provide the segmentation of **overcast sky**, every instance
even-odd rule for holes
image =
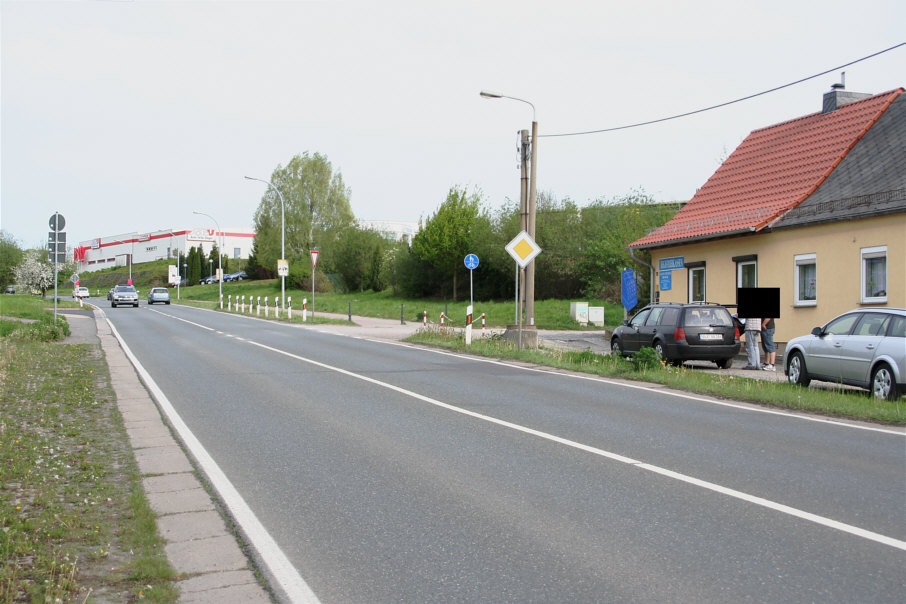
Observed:
[[[64,214],[69,243],[127,232],[214,226],[193,209],[211,214],[223,228],[250,227],[265,185],[243,179],[244,175],[268,179],[275,168],[306,151],[325,154],[351,190],[352,209],[359,219],[416,221],[431,216],[454,184],[480,190],[491,208],[518,197],[517,130],[531,128],[532,108],[518,101],[481,99],[478,92],[487,89],[532,101],[540,127],[538,189],[583,204],[643,190],[658,200],[688,200],[750,131],[821,110],[821,95],[841,78],[837,72],[767,95],[685,119],[611,133],[551,138],[542,135],[609,128],[686,112],[756,93],[830,69],[906,41],[906,4],[900,0],[744,1],[612,1],[352,2],[188,2],[116,1],[24,2],[0,1],[0,226],[27,247],[43,245],[54,210]],[[906,45],[845,69],[849,91],[879,93],[906,85]]]

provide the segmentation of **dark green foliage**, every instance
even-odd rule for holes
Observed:
[[[0,231],[0,293],[8,286],[15,283],[13,270],[23,260],[23,252],[14,238],[7,231]]]

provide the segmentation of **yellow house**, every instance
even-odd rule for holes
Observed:
[[[650,250],[656,301],[707,301],[735,305],[737,287],[765,287],[780,288],[780,316],[777,320],[775,339],[782,344],[848,310],[862,306],[906,307],[906,95],[903,88],[877,95],[850,93],[837,86],[824,96],[823,111],[752,132],[693,197],[670,221],[629,245],[634,249]]]

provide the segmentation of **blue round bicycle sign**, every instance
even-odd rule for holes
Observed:
[[[468,254],[464,260],[465,267],[471,270],[476,269],[479,265],[479,260],[476,254]]]

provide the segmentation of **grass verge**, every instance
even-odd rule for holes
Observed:
[[[132,601],[175,602],[178,598],[177,577],[167,561],[152,513],[144,496],[139,475],[110,383],[108,370],[98,346],[64,344],[5,336],[0,343],[0,441],[0,602]]]
[[[473,338],[471,347],[466,346],[462,330],[430,328],[413,333],[406,341],[440,347],[482,356],[527,362],[550,367],[608,377],[660,384],[674,389],[755,403],[778,408],[814,413],[826,416],[876,422],[894,425],[906,425],[906,411],[902,400],[891,402],[878,400],[864,392],[848,390],[817,390],[781,383],[742,377],[727,373],[713,374],[652,362],[631,361],[620,357],[599,355],[590,351],[564,351],[544,348],[519,350],[501,337]]]

